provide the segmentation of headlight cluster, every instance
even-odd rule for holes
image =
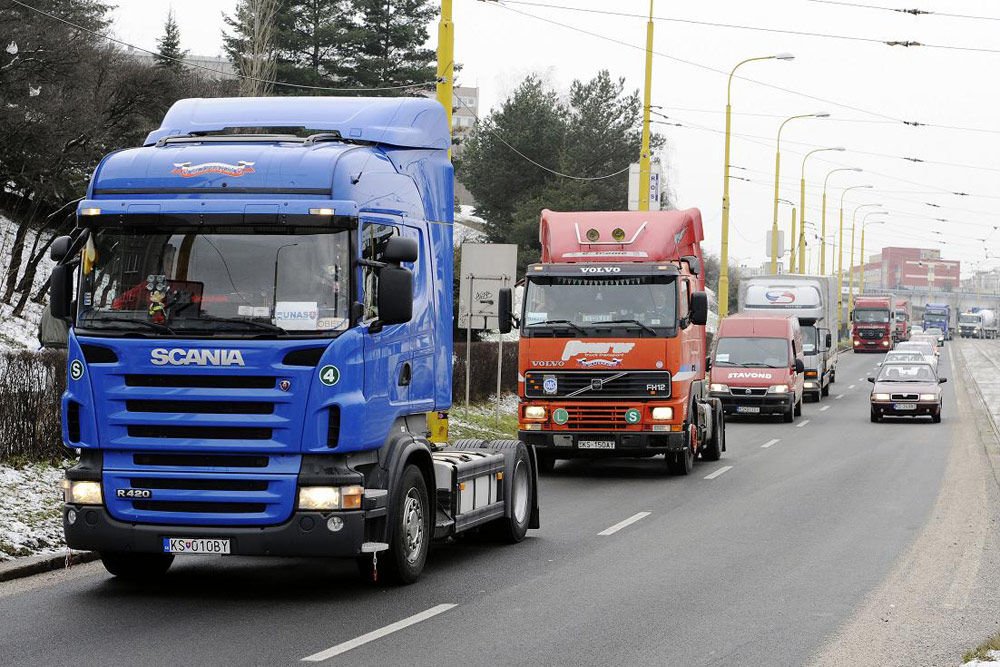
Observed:
[[[547,416],[547,409],[543,406],[526,406],[524,410],[524,418],[529,419],[544,420]]]
[[[789,389],[787,385],[773,385],[768,388],[768,393],[779,394],[784,394],[789,392]]]
[[[728,385],[719,383],[712,383],[709,388],[710,392],[729,392],[729,388]]]
[[[938,398],[937,394],[929,393],[931,394],[920,394],[919,399],[921,401],[936,401]]]
[[[668,421],[673,419],[673,407],[653,407],[651,413],[652,419],[656,421]]]
[[[96,481],[87,481],[65,480],[62,481],[62,486],[64,497],[64,501],[69,504],[96,505],[103,505],[103,495],[101,483]]]
[[[876,401],[889,401],[891,396],[887,393],[872,393],[872,399]]]
[[[328,486],[316,486],[300,487],[298,505],[300,510],[343,510],[360,509],[364,492],[364,488],[358,485],[340,487]]]

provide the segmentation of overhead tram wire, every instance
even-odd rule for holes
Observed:
[[[736,74],[733,78],[826,104],[913,127],[927,127],[959,131],[1000,134],[1000,129],[981,128],[947,125],[899,118],[869,109],[840,102]],[[645,48],[629,42],[584,29],[514,8],[497,0],[491,0],[487,4],[494,5],[513,13],[600,39],[633,49],[645,52]],[[677,62],[725,76],[729,76],[728,72],[700,63],[654,50],[652,54]]]
[[[900,8],[880,6],[876,6],[847,2],[840,0],[808,0],[815,3],[866,9],[887,11],[906,14],[913,16],[936,16],[962,19],[992,21],[1000,21],[1000,17],[981,16],[944,12],[929,10],[924,10],[917,8]]]
[[[98,32],[19,0],[9,0],[14,4],[104,40],[195,69],[204,70],[221,76],[256,82],[276,86],[305,90],[333,92],[370,92],[426,88],[435,85],[437,81],[430,81],[418,83],[379,87],[350,87],[342,88],[296,84],[226,72],[192,62],[187,62],[182,59],[166,56],[158,52],[143,48],[106,34]]]
[[[710,27],[792,35],[806,37],[841,40],[890,46],[931,48],[1000,54],[1000,49],[922,43],[911,40],[886,40],[875,38],[798,30],[705,21],[672,17],[654,16],[653,21],[678,23]],[[593,9],[526,0],[498,0],[501,4],[525,6],[544,9],[553,9],[628,18],[637,18],[648,19],[646,15],[611,10]]]

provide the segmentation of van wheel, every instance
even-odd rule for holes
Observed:
[[[794,411],[794,416],[798,417],[802,414],[804,395],[802,399],[801,397],[795,406]]]
[[[821,396],[829,396],[830,390],[830,385],[833,381],[831,377],[830,383],[829,383],[821,389]]]
[[[795,410],[794,405],[789,405],[787,409],[783,414],[783,419],[784,423],[790,423],[794,422],[795,416]]]

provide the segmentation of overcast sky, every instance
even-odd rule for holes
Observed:
[[[866,255],[888,245],[940,248],[945,259],[962,259],[964,275],[976,268],[1000,268],[1000,187],[1000,131],[996,77],[1000,54],[964,50],[902,46],[657,20],[652,104],[685,127],[656,126],[669,142],[664,154],[669,184],[679,206],[702,209],[708,249],[717,253],[720,239],[724,112],[727,71],[744,58],[790,51],[795,61],[762,61],[742,66],[733,86],[732,176],[731,193],[730,257],[755,265],[764,260],[764,235],[772,220],[775,133],[783,117],[826,110],[832,118],[791,121],[782,134],[782,197],[798,203],[802,157],[809,148],[842,146],[849,150],[814,154],[807,161],[806,220],[819,226],[821,182],[832,168],[861,167],[865,173],[840,172],[829,177],[827,234],[835,234],[842,187],[870,183],[874,190],[854,190],[846,195],[845,247],[849,247],[850,214],[859,203],[880,202],[890,214],[870,217],[886,224],[868,226]],[[574,78],[590,78],[601,67],[626,78],[633,89],[641,87],[644,57],[645,19],[512,3],[503,6],[471,0],[455,0],[456,59],[464,65],[461,82],[481,87],[481,115],[512,91],[525,74],[539,72],[558,89],[566,89]],[[978,49],[999,49],[1000,3],[988,0],[878,0],[877,5],[998,18],[994,20],[925,16],[799,0],[707,0],[697,3],[656,0],[657,17]],[[168,9],[172,7],[180,24],[183,47],[200,56],[221,54],[222,13],[232,11],[236,0],[119,0],[114,29],[119,38],[153,49]],[[646,0],[531,0],[538,4],[639,14],[649,11]],[[906,126],[901,120],[987,130],[981,131]],[[790,207],[781,206],[781,229],[790,227]]]

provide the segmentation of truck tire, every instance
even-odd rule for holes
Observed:
[[[418,579],[424,567],[433,533],[431,524],[430,507],[426,481],[417,466],[411,464],[406,466],[400,478],[393,505],[390,509],[390,519],[393,527],[388,550],[382,552],[377,562],[377,569],[380,577],[393,584],[410,584]],[[366,563],[371,571],[371,555],[365,555],[358,559],[363,574]]]
[[[152,580],[162,577],[169,569],[174,559],[174,554],[131,553],[127,552],[101,552],[100,556],[105,569],[111,574],[122,579],[139,582]]]
[[[724,417],[720,401],[717,405],[713,401],[713,432],[712,437],[708,439],[706,446],[701,449],[701,458],[706,461],[716,461],[720,459],[725,448],[725,430]]]
[[[518,441],[487,442],[487,447],[494,449],[504,446],[515,449],[508,473],[511,477],[508,491],[509,515],[491,522],[485,526],[487,533],[505,542],[513,544],[523,540],[528,530],[534,501],[531,468],[531,460],[526,446]]]
[[[666,462],[668,471],[671,475],[678,476],[686,476],[692,472],[694,465],[694,454],[688,446],[683,452],[669,453],[666,454]]]

